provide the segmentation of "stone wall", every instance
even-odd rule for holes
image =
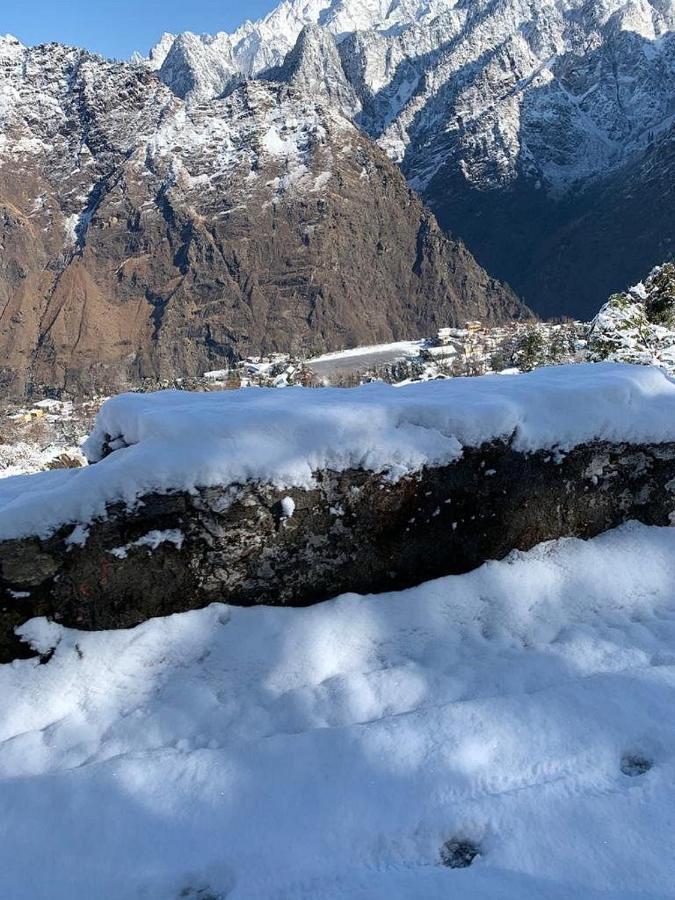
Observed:
[[[564,536],[590,537],[632,518],[654,525],[669,525],[675,506],[675,444],[640,446],[597,444],[581,446],[566,454],[514,452],[508,445],[498,442],[465,452],[461,461],[443,468],[430,468],[394,483],[366,471],[318,472],[314,490],[281,490],[258,484],[205,489],[195,494],[147,495],[134,512],[111,506],[106,519],[91,524],[85,544],[72,543],[72,525],[47,540],[25,539],[0,543],[0,660],[14,658],[22,649],[12,634],[15,626],[36,615],[46,615],[66,625],[84,629],[128,628],[149,618],[195,608],[217,601],[239,604],[308,605],[348,591],[375,592],[406,587],[440,576],[465,572],[516,549],[527,550],[539,542]],[[153,547],[168,532],[169,539]]]

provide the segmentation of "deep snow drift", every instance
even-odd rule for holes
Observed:
[[[146,493],[261,480],[279,486],[309,486],[316,470],[362,468],[396,478],[428,466],[447,464],[459,458],[464,446],[478,446],[495,438],[512,439],[515,450],[566,449],[595,439],[618,442],[655,443],[675,440],[675,381],[657,368],[605,363],[542,368],[524,375],[461,378],[397,388],[375,383],[352,389],[308,389],[227,391],[210,393],[167,392],[119,395],[103,405],[85,449],[91,459],[99,458],[108,437],[118,450],[90,468],[0,479],[0,539],[37,534],[47,536],[63,524],[86,523],[105,512],[106,505],[119,500],[130,504]]]
[[[17,900],[162,900],[227,898],[231,900],[617,900],[675,897],[672,827],[675,805],[675,530],[629,525],[589,542],[567,539],[402,593],[368,597],[347,596],[305,610],[215,607],[145,624],[129,632],[83,634],[38,620],[23,627],[43,651],[58,644],[47,666],[31,660],[0,667],[0,865],[3,897]],[[440,865],[440,847],[450,839],[472,841],[481,851],[469,869],[451,869]]]

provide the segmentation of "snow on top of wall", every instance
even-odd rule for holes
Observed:
[[[108,437],[120,448],[95,465],[83,469],[8,478],[0,482],[0,539],[38,534],[45,537],[63,525],[85,523],[105,514],[107,504],[120,501],[132,505],[144,494],[253,481],[267,482],[279,486],[310,487],[316,470],[362,468],[396,479],[429,466],[447,465],[460,458],[463,446],[478,446],[495,438],[512,439],[514,448],[523,451],[553,448],[564,450],[591,440],[654,442],[675,441],[675,381],[657,368],[609,364],[561,366],[512,377],[489,376],[395,387],[377,383],[353,389],[293,389],[283,392],[263,389],[202,393],[168,391],[151,394],[123,394],[108,401],[100,411],[85,449],[90,460],[100,459]]]

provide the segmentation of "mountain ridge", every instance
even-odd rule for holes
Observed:
[[[496,322],[529,314],[511,291],[484,273],[461,243],[448,239],[387,157],[334,106],[290,85],[262,80],[245,83],[222,98],[183,101],[143,65],[110,62],[83,51],[55,44],[29,49],[8,38],[0,46],[0,237],[4,250],[0,263],[0,388],[7,393],[125,389],[143,379],[198,375],[243,355],[277,351],[312,352],[411,337],[474,317]]]
[[[343,108],[392,158],[449,231],[465,239],[479,261],[515,286],[528,302],[544,314],[588,315],[608,292],[663,259],[664,243],[659,234],[675,232],[675,213],[654,222],[647,242],[629,221],[623,231],[654,251],[637,253],[626,267],[626,241],[616,251],[608,240],[601,253],[608,261],[603,271],[591,272],[592,293],[587,296],[582,278],[573,271],[564,282],[556,272],[544,282],[527,257],[540,260],[544,270],[556,268],[556,231],[579,230],[579,243],[596,243],[592,222],[581,232],[582,212],[599,185],[632,167],[637,173],[654,145],[667,140],[675,122],[675,0],[546,0],[477,0],[473,2],[356,3],[352,0],[295,1],[283,3],[257,23],[250,22],[231,35],[179,37],[204,64],[192,65],[192,87],[182,95],[198,97],[227,90],[233,82],[279,69],[305,27],[321,28],[336,40],[345,80],[354,96]],[[620,198],[606,194],[599,218],[608,219]],[[501,228],[498,211],[506,204],[514,239]],[[177,61],[170,52],[158,75],[165,79]],[[465,224],[474,205],[481,215],[480,228]],[[612,266],[622,270],[612,282]]]

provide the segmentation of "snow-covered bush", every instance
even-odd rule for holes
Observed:
[[[654,270],[648,279],[646,287],[648,294],[646,302],[649,320],[656,324],[675,331],[675,262],[670,262]]]
[[[654,364],[675,372],[675,263],[667,263],[652,270],[646,281],[637,285],[626,292],[612,295],[592,322],[589,338],[589,350],[591,359],[595,361],[607,360],[640,364]]]

